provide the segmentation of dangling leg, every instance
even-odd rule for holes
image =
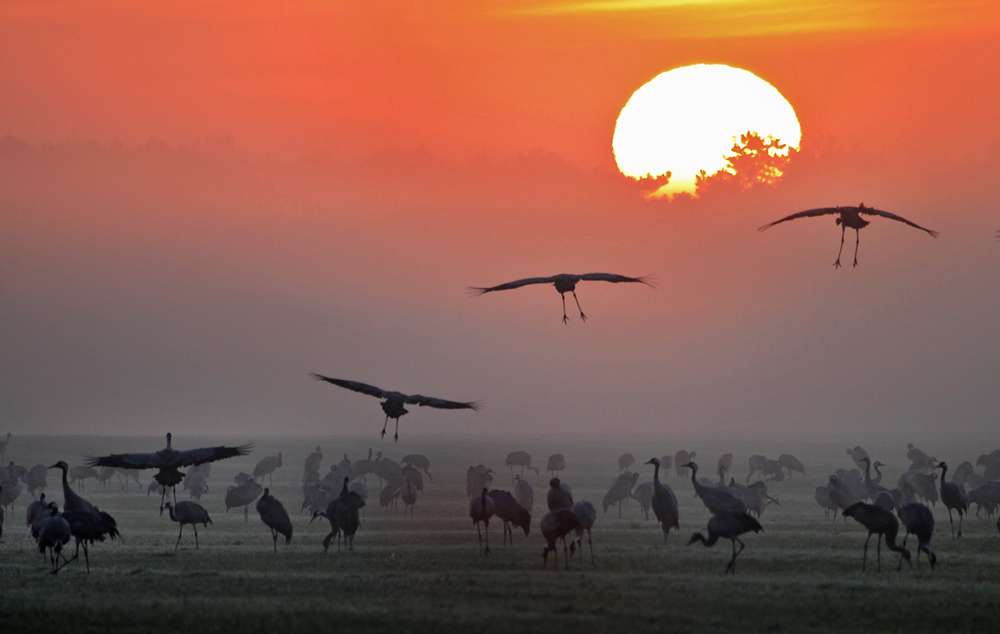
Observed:
[[[834,265],[835,268],[840,268],[841,266],[840,260],[842,252],[844,241],[844,234],[847,226],[842,225],[842,238],[840,246],[840,250],[838,252],[838,257]]]
[[[580,305],[574,289],[573,293],[574,299],[575,300],[579,310],[581,319],[585,322],[587,319],[580,306]]]
[[[395,420],[395,428],[394,441],[398,443],[398,429],[399,419],[398,416]]]
[[[562,299],[563,313],[563,320],[564,324],[568,324],[568,318],[566,314],[565,301],[565,297],[563,293],[560,293]]]
[[[859,229],[856,229],[856,249],[854,259],[853,267],[857,267],[858,263],[857,258],[858,247],[859,249],[860,234]]]
[[[383,440],[386,433],[386,431],[387,423],[389,419],[389,417],[387,414],[385,421],[383,429],[381,432],[381,438],[383,438]]]

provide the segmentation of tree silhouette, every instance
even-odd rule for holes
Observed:
[[[796,151],[793,147],[784,152],[788,146],[770,135],[763,139],[757,132],[749,131],[740,135],[739,143],[735,142],[731,150],[732,154],[725,156],[726,166],[711,176],[703,169],[696,178],[696,190],[698,197],[711,190],[726,190],[747,191],[758,185],[776,186]]]

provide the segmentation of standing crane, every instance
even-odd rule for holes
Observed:
[[[533,284],[553,284],[562,298],[563,314],[562,320],[564,324],[568,323],[565,304],[565,293],[572,293],[580,314],[581,320],[585,322],[587,318],[583,312],[575,292],[576,285],[581,281],[603,281],[613,283],[641,283],[651,287],[653,286],[648,276],[635,278],[615,274],[603,273],[591,273],[582,275],[562,274],[546,277],[527,278],[491,287],[468,287],[475,298],[490,292],[510,290]]]
[[[494,503],[495,516],[503,522],[504,538],[505,545],[509,533],[511,545],[513,545],[513,529],[511,525],[519,527],[524,531],[525,536],[529,535],[531,517],[529,512],[518,503],[514,496],[507,491],[495,489],[487,493]]]
[[[651,505],[655,515],[662,528],[665,544],[671,526],[679,531],[679,513],[677,499],[671,488],[662,484],[659,478],[659,472],[661,464],[660,459],[653,458],[645,464],[654,464],[653,491]]]
[[[568,570],[568,557],[565,537],[580,525],[579,519],[570,509],[559,509],[545,515],[540,524],[540,529],[546,542],[542,552],[543,560],[543,568],[547,563],[548,552],[555,552],[555,569],[558,570],[558,557],[556,543],[559,539],[563,539],[565,569]]]
[[[733,551],[732,557],[725,570],[725,574],[731,573],[735,574],[735,567],[736,559],[745,547],[739,536],[751,531],[756,533],[764,530],[757,520],[744,512],[724,511],[715,515],[709,520],[707,528],[709,535],[707,540],[699,531],[693,534],[687,545],[700,541],[707,547],[712,547],[721,538],[727,538],[732,541]],[[740,545],[740,550],[736,550],[737,541]]]
[[[562,484],[559,478],[551,478],[549,482],[550,488],[547,494],[547,504],[550,511],[565,510],[569,510],[573,504],[573,498],[568,486]]]
[[[697,479],[698,465],[692,461],[680,466],[691,469],[692,482],[696,493],[711,513],[715,515],[725,512],[730,512],[738,514],[747,512],[746,504],[735,496],[725,491],[704,486]]]
[[[69,525],[71,534],[76,540],[76,552],[74,556],[56,570],[60,569],[78,558],[81,543],[83,546],[87,570],[89,575],[89,545],[97,541],[103,542],[107,536],[113,540],[120,536],[115,519],[107,513],[102,511],[73,491],[67,482],[68,465],[64,461],[60,461],[50,467],[62,470],[62,483],[64,495],[63,513],[61,515]]]
[[[841,267],[840,260],[844,242],[844,235],[847,227],[856,230],[856,248],[853,266],[858,267],[857,255],[860,239],[860,230],[871,223],[860,216],[865,215],[883,217],[900,222],[925,232],[935,239],[939,236],[938,232],[924,228],[897,215],[866,206],[862,203],[857,207],[848,206],[819,208],[799,212],[760,227],[757,231],[763,231],[780,223],[795,219],[809,217],[817,217],[825,215],[837,215],[836,224],[842,227],[842,238],[837,260],[834,264],[835,269]]]
[[[489,556],[490,552],[488,541],[488,532],[489,520],[494,516],[495,510],[495,505],[493,500],[488,494],[488,489],[484,487],[480,495],[473,497],[470,501],[470,517],[477,529],[481,551],[482,554]],[[484,524],[486,532],[486,537],[485,550],[483,550],[483,537],[479,527],[480,521]]]
[[[962,538],[962,521],[963,515],[967,512],[968,506],[966,495],[962,487],[952,482],[946,482],[945,477],[948,467],[946,463],[942,461],[937,464],[934,468],[938,468],[942,469],[940,485],[941,500],[948,509],[953,539],[956,538],[952,516],[952,509],[956,510],[960,517],[960,523],[957,537]]]
[[[179,471],[179,468],[193,466],[238,456],[247,455],[251,452],[253,445],[249,444],[236,447],[221,446],[180,451],[172,448],[172,433],[166,433],[167,447],[155,453],[140,453],[120,454],[88,459],[87,462],[90,467],[101,466],[130,469],[159,469],[153,478],[163,489],[161,496],[161,508],[164,504],[167,487],[172,490],[175,503],[176,499],[175,487],[183,481],[184,474]]]
[[[208,514],[207,510],[197,503],[188,501],[181,501],[176,504],[176,507],[169,502],[166,503],[164,507],[167,511],[171,520],[179,523],[180,529],[175,547],[175,552],[177,551],[181,538],[184,524],[191,524],[195,533],[196,547],[197,551],[199,548],[197,528],[197,524],[200,523],[206,528],[209,523],[213,523]]]
[[[275,553],[277,553],[276,543],[279,533],[286,538],[286,545],[290,543],[293,533],[293,528],[288,514],[282,503],[269,493],[269,489],[264,487],[263,494],[256,504],[256,509],[264,523],[271,531]]]
[[[262,484],[265,474],[269,479],[269,484],[273,485],[273,471],[279,467],[283,466],[282,453],[278,452],[277,456],[268,456],[260,460],[255,467],[252,474],[255,479],[259,479]]]
[[[337,379],[314,373],[311,375],[317,380],[324,381],[346,389],[365,394],[381,399],[385,399],[380,405],[386,415],[386,420],[380,437],[384,438],[389,418],[396,421],[394,440],[398,442],[398,430],[399,418],[409,412],[403,405],[407,404],[433,407],[439,409],[471,409],[477,412],[481,406],[480,402],[456,402],[438,398],[419,395],[410,395],[399,392],[389,391],[370,385],[354,381]]]
[[[596,566],[593,552],[591,531],[597,516],[596,508],[588,501],[582,501],[574,504],[570,510],[576,517],[579,525],[575,528],[576,536],[570,546],[571,555],[574,551],[574,545],[579,544],[582,559],[582,536],[585,529],[587,533],[589,549],[591,554],[592,566]]]

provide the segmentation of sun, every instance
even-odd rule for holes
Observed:
[[[635,178],[659,176],[671,171],[670,182],[653,193],[653,197],[671,196],[679,192],[695,193],[695,177],[701,169],[712,175],[725,166],[724,155],[729,153],[736,138],[750,131],[764,137],[769,135],[781,140],[789,148],[799,148],[801,132],[795,113],[788,101],[771,85],[748,71],[724,65],[702,65],[677,68],[659,75],[635,91],[618,117],[612,144],[617,164],[622,174]]]

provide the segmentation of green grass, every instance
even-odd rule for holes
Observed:
[[[497,470],[496,486],[509,487],[509,474],[502,466],[505,451],[521,447],[483,447],[482,443],[451,443],[426,448],[435,478],[418,502],[415,521],[377,507],[378,480],[369,476],[370,504],[353,553],[322,552],[321,542],[329,526],[299,513],[301,461],[316,442],[269,440],[250,458],[216,464],[203,502],[216,524],[199,531],[202,549],[196,552],[189,526],[175,556],[176,524],[157,514],[159,500],[144,493],[103,490],[89,480],[83,495],[117,517],[125,541],[95,545],[91,552],[92,573],[87,575],[81,560],[53,577],[34,549],[23,520],[27,493],[8,514],[0,547],[0,624],[9,632],[249,632],[312,631],[627,632],[875,632],[988,631],[1000,620],[1000,545],[994,524],[974,517],[965,523],[965,539],[951,541],[946,511],[935,508],[938,530],[933,543],[939,558],[938,570],[896,570],[899,557],[883,549],[882,572],[874,570],[874,539],[867,573],[860,570],[865,531],[853,521],[826,522],[811,493],[834,467],[846,465],[835,446],[800,451],[810,476],[771,485],[782,506],[768,508],[763,517],[764,533],[747,536],[735,577],[723,575],[731,547],[722,541],[714,549],[685,545],[692,531],[703,530],[708,520],[687,481],[667,480],[679,495],[682,530],[664,544],[657,524],[641,520],[635,502],[619,520],[616,512],[600,514],[594,532],[596,570],[577,556],[566,570],[542,569],[541,538],[537,531],[548,477],[529,477],[537,492],[532,535],[517,534],[514,546],[501,546],[499,525],[491,526],[492,557],[480,557],[475,531],[467,516],[464,475],[467,465],[482,462]],[[292,544],[273,553],[269,533],[253,511],[246,525],[240,512],[225,513],[222,498],[232,474],[251,467],[272,448],[285,451],[285,467],[276,472],[274,492],[291,511],[296,532]],[[597,507],[615,472],[618,450],[583,443],[565,452],[571,467],[563,476],[573,486],[576,499],[590,499]],[[23,465],[101,451],[107,444],[156,449],[157,440],[45,439],[8,456]],[[54,470],[50,479],[49,496],[62,501]],[[701,451],[705,465],[713,466],[719,452]],[[746,474],[745,456],[738,455],[736,475]],[[903,467],[902,460],[886,479],[894,479]],[[651,467],[642,467],[642,481],[651,477]],[[548,452],[532,451],[543,465]],[[327,466],[336,445],[328,442]],[[361,447],[351,447],[352,457],[362,455]]]

